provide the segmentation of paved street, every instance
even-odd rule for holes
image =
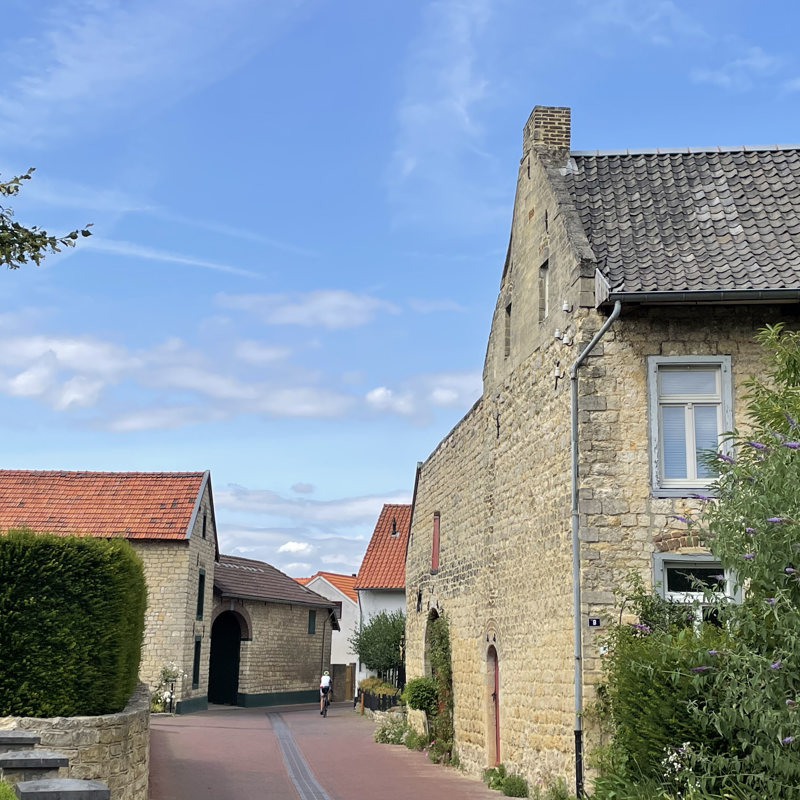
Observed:
[[[498,800],[499,793],[453,769],[433,765],[425,755],[403,747],[378,744],[373,741],[374,722],[354,712],[351,704],[333,705],[326,720],[311,706],[247,709],[216,706],[206,712],[174,717],[154,716],[151,721],[151,755],[150,800],[332,800],[441,800],[446,797],[461,800]]]

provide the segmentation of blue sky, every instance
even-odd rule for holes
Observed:
[[[222,551],[268,561],[293,576],[357,569],[383,502],[410,502],[415,469],[479,396],[481,368],[507,242],[523,126],[534,104],[572,106],[573,149],[792,143],[800,140],[800,63],[795,38],[800,11],[794,2],[590,0],[539,3],[528,0],[344,0],[5,0],[0,43],[0,175],[6,178],[36,166],[35,178],[12,204],[19,220],[59,233],[93,222],[94,235],[75,250],[0,276],[0,451],[4,468],[162,471],[211,469]]]

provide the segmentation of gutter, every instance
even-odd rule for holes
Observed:
[[[581,606],[579,512],[579,478],[578,473],[579,461],[578,438],[578,369],[620,314],[621,310],[621,301],[617,299],[611,314],[589,343],[569,368],[571,401],[571,493],[573,610],[574,656],[574,691],[575,719],[574,724],[575,748],[576,792],[579,797],[584,797],[583,774],[583,687]]]
[[[756,290],[750,289],[683,291],[654,291],[630,292],[610,291],[606,303],[617,302],[625,302],[625,304],[652,304],[683,303],[689,305],[696,305],[714,303],[800,303],[800,288],[782,288]]]

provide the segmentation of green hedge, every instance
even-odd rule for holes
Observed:
[[[146,589],[141,562],[127,541],[46,535],[18,529],[0,537],[0,716],[67,716],[112,713],[124,708],[136,685],[143,637]]]

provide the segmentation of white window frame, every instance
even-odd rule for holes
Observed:
[[[690,407],[696,403],[705,405],[718,403],[718,428],[720,435],[733,428],[733,399],[730,356],[648,356],[647,361],[647,382],[652,494],[662,497],[685,497],[698,490],[705,490],[714,479],[700,477],[691,474],[696,468],[696,463],[690,460],[695,451],[694,444],[690,440],[691,432],[687,434],[687,478],[677,479],[666,479],[663,475],[663,454],[661,444],[661,398],[659,394],[659,374],[661,370],[672,368],[697,369],[714,369],[718,371],[718,392],[715,396],[691,395],[669,397],[675,403],[684,403]]]
[[[693,592],[669,592],[668,587],[668,570],[676,568],[691,569],[692,567],[711,568],[718,567],[720,574],[724,575],[724,591],[716,594],[720,597],[727,597],[737,602],[742,602],[742,590],[737,584],[737,576],[729,570],[723,570],[721,564],[712,554],[704,553],[692,553],[686,554],[670,552],[665,553],[655,553],[653,557],[653,584],[659,595],[666,600],[698,608],[704,605],[705,594],[701,591]],[[698,626],[702,619],[698,614],[696,621]]]

